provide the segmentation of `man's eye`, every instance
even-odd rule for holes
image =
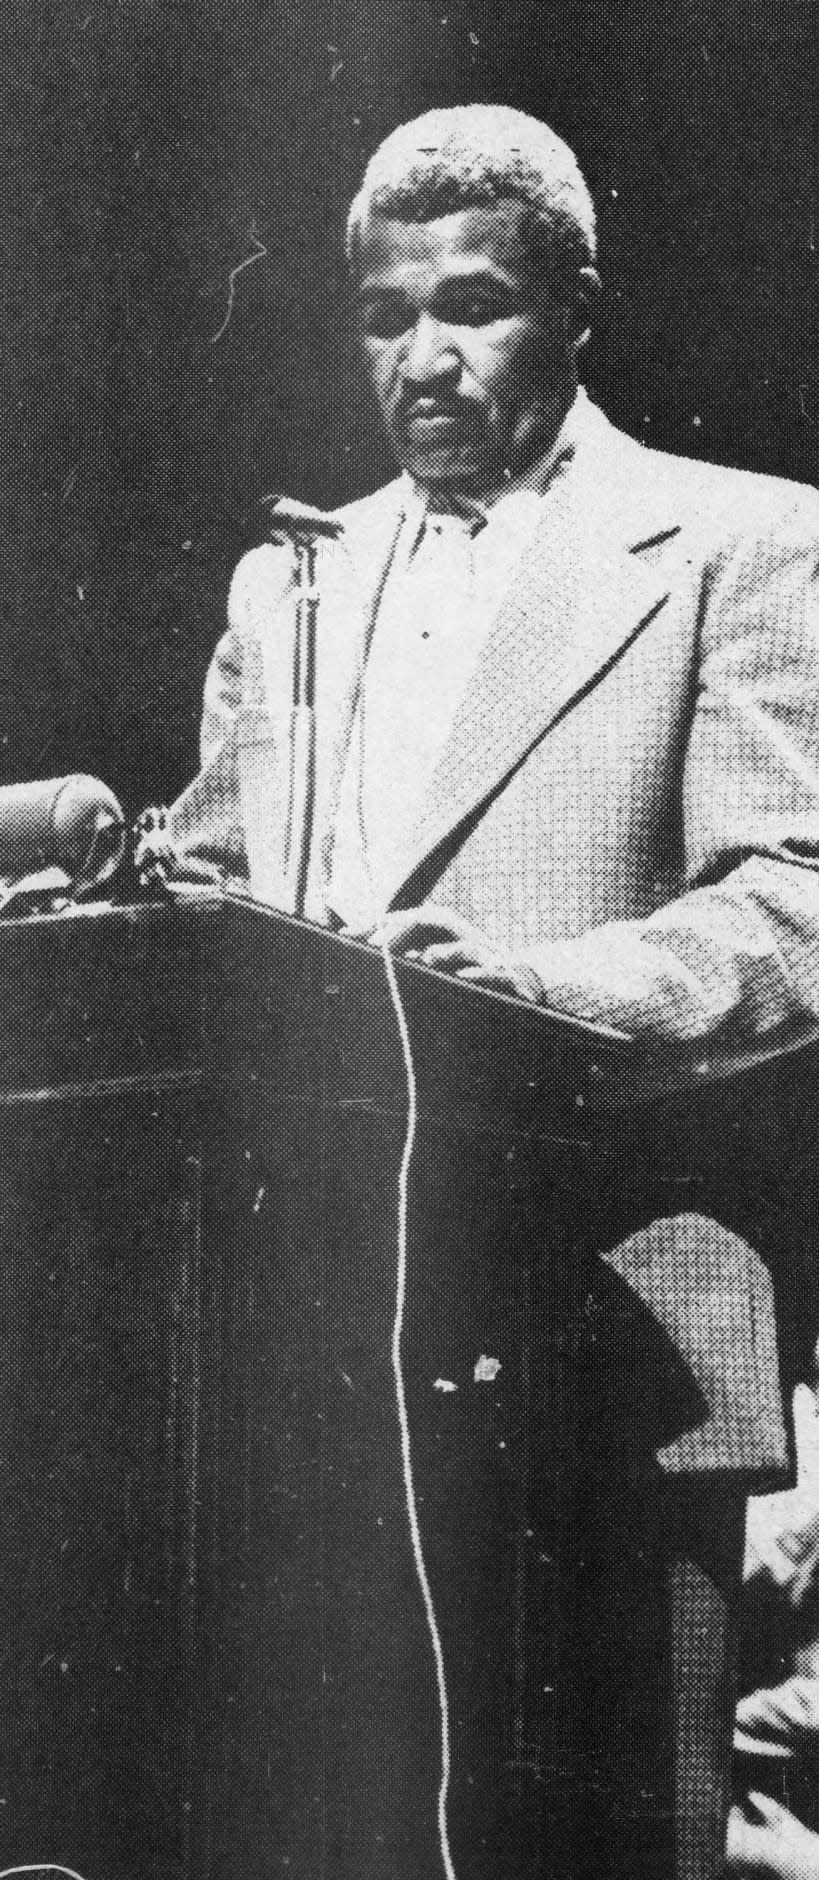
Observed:
[[[394,338],[400,336],[412,323],[412,314],[406,305],[400,302],[387,301],[381,302],[365,303],[361,310],[361,325],[364,335],[377,338]]]
[[[453,324],[476,326],[487,324],[504,317],[510,310],[496,297],[481,292],[454,296],[441,311],[441,318]]]
[[[506,317],[515,310],[496,296],[481,292],[462,292],[449,295],[435,308],[435,317],[440,324],[446,326],[481,326]],[[360,311],[361,330],[365,337],[384,339],[398,338],[411,328],[417,316],[409,305],[401,300],[364,301]]]

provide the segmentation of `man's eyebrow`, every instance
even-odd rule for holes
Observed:
[[[471,272],[455,273],[438,283],[432,298],[434,302],[454,296],[480,292],[500,298],[518,296],[521,284],[505,273],[484,267]]]
[[[518,284],[511,276],[489,264],[484,263],[473,269],[455,270],[436,283],[433,297],[464,287],[484,286],[515,291]],[[376,278],[370,279],[366,277],[359,283],[359,292],[362,297],[370,297],[402,299],[411,297],[408,289],[399,283],[382,283]]]
[[[512,278],[502,270],[484,262],[474,269],[455,272],[445,278],[441,285],[447,287],[452,285],[457,286],[463,283],[470,285],[477,283],[485,283],[498,286],[513,285]]]

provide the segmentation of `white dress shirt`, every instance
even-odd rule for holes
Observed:
[[[401,846],[417,819],[425,793],[485,643],[540,517],[551,477],[568,444],[568,419],[554,447],[523,479],[488,506],[465,500],[453,514],[407,476],[403,522],[379,607],[364,674],[341,795],[329,899],[332,910],[344,923],[361,930],[373,924],[385,911],[395,887],[395,865]]]

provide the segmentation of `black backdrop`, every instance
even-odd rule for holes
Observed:
[[[3,0],[0,19],[2,301],[0,359],[6,405],[0,483],[1,778],[90,769],[105,775],[130,809],[175,792],[194,766],[198,701],[208,654],[221,628],[231,564],[265,529],[260,497],[273,488],[328,502],[374,487],[389,467],[344,334],[340,226],[367,154],[394,123],[432,104],[476,97],[510,101],[543,115],[576,147],[599,205],[607,308],[587,363],[590,389],[623,427],[675,451],[813,480],[817,437],[814,300],[816,6],[809,0],[376,0]]]

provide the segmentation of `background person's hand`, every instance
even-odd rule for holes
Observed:
[[[747,1515],[745,1567],[744,1574],[746,1584],[762,1577],[772,1583],[791,1607],[798,1610],[807,1598],[814,1596],[819,1583],[819,1404],[814,1390],[806,1383],[798,1384],[794,1393],[793,1410],[798,1481],[793,1489],[749,1499]]]
[[[388,913],[369,936],[372,944],[385,946],[396,955],[416,960],[467,982],[537,1003],[543,998],[543,986],[533,968],[490,938],[476,925],[454,910],[431,903],[418,909]]]
[[[761,1793],[750,1792],[744,1805],[734,1805],[730,1814],[726,1849],[727,1873],[736,1880],[819,1880],[819,1836],[807,1828],[777,1802]]]

